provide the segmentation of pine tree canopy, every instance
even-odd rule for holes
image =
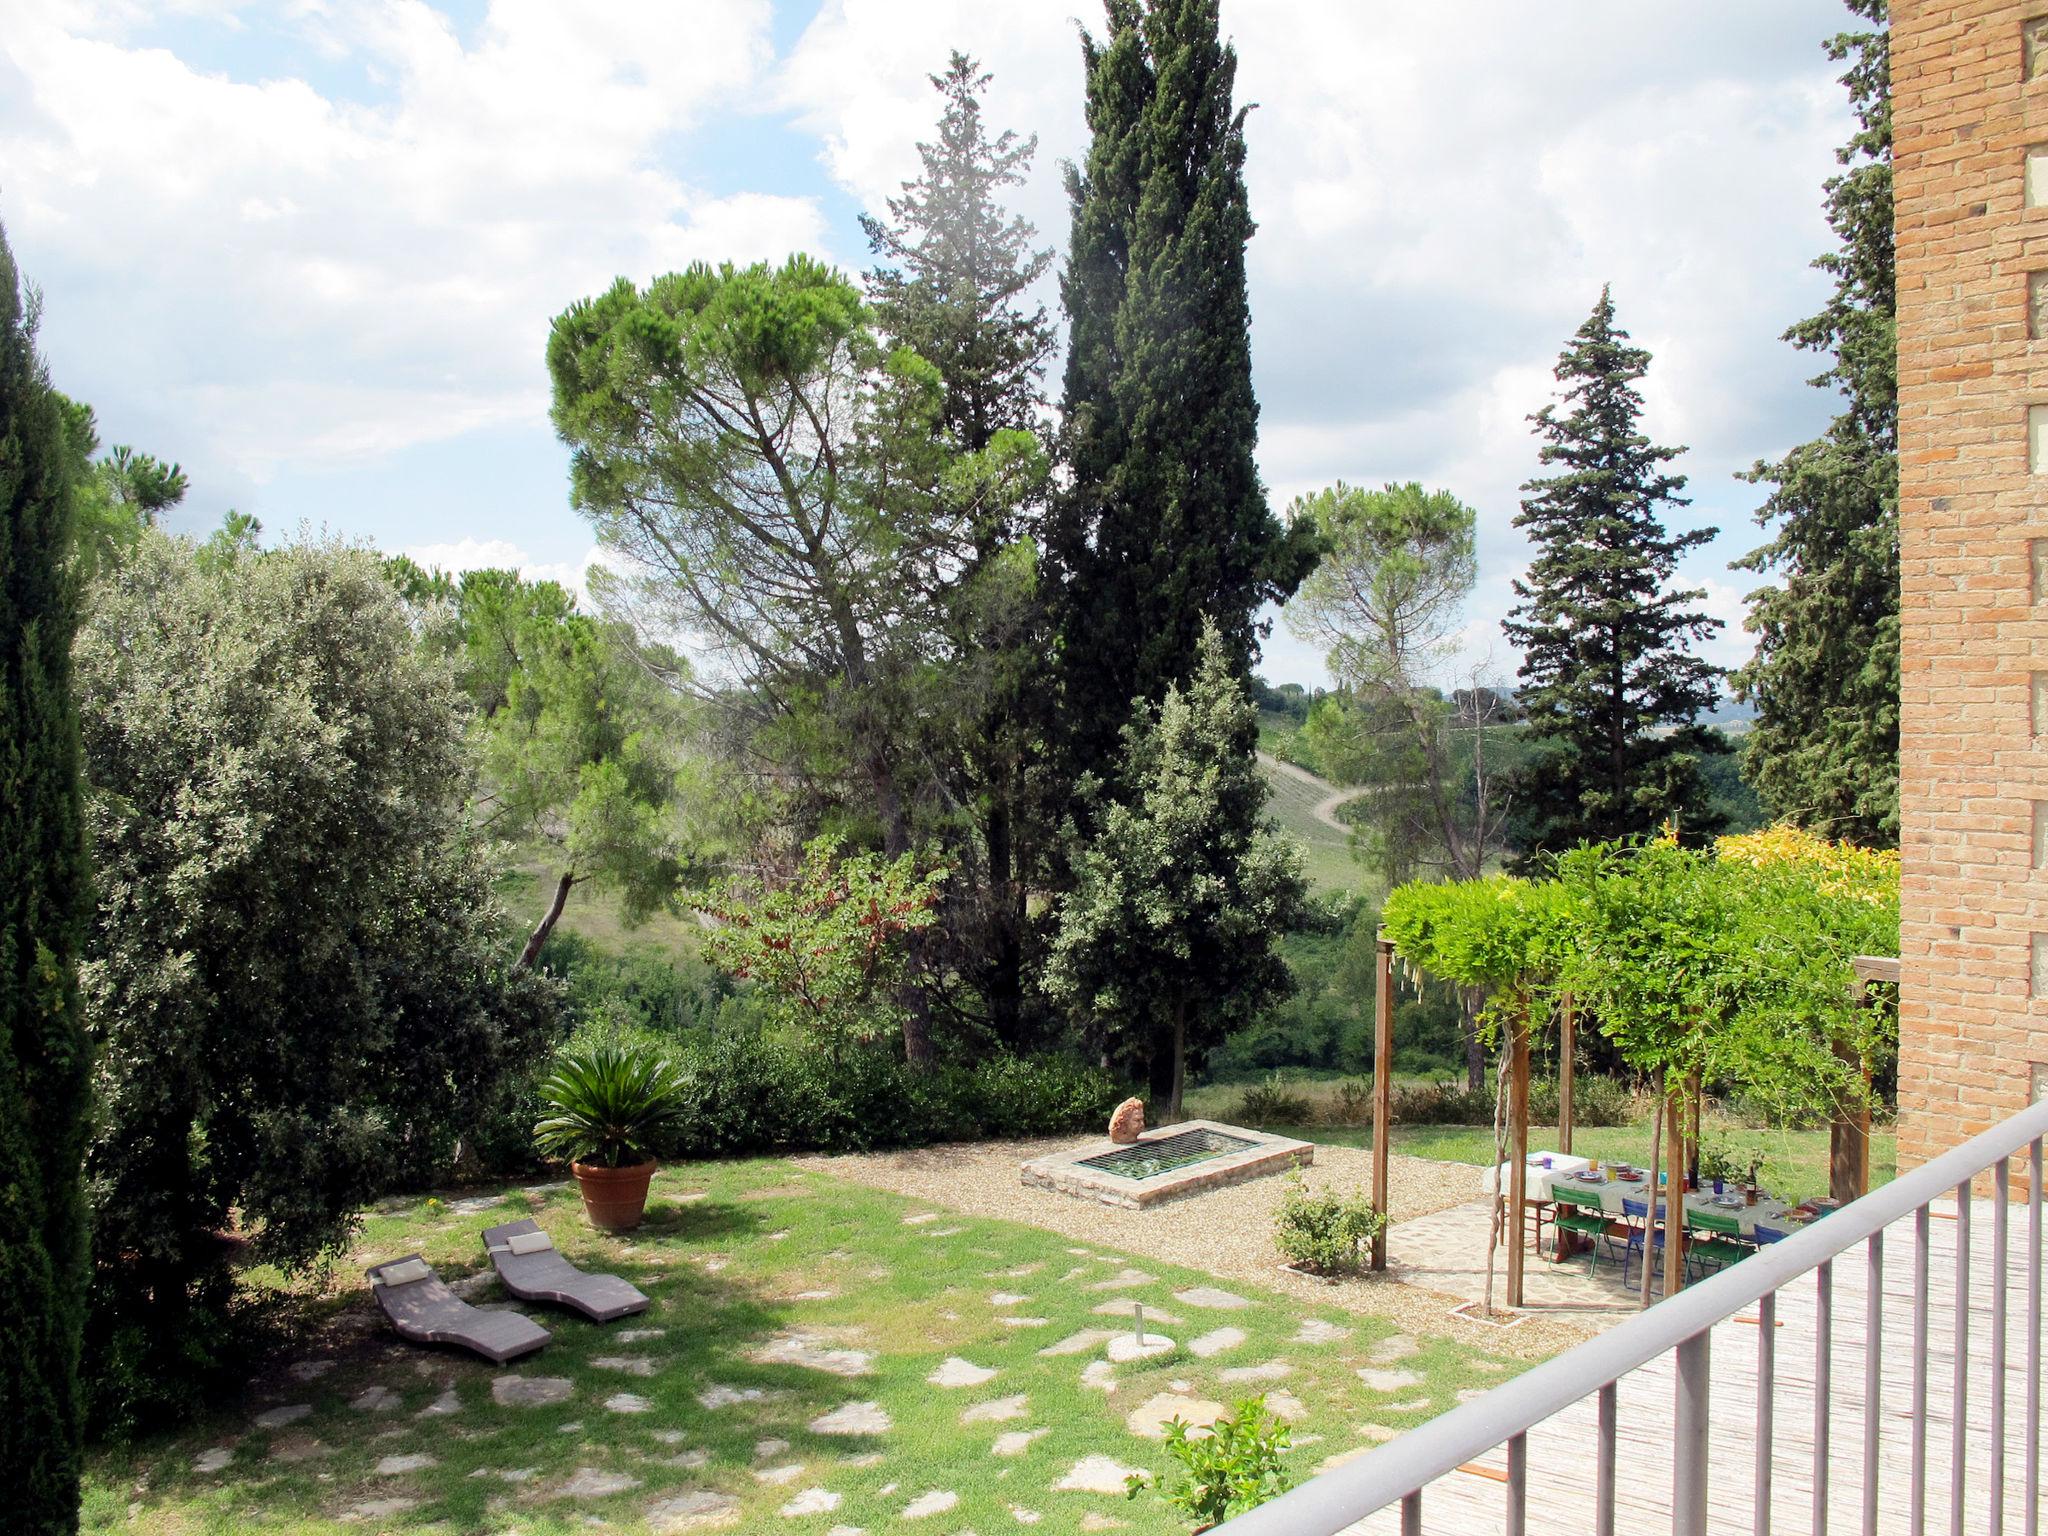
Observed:
[[[1837,156],[1845,170],[1826,183],[1827,218],[1839,245],[1814,263],[1834,279],[1835,289],[1822,311],[1787,330],[1784,339],[1832,360],[1811,383],[1838,393],[1843,406],[1825,433],[1773,463],[1758,463],[1745,477],[1773,488],[1756,516],[1775,536],[1735,565],[1780,578],[1751,594],[1747,626],[1758,636],[1754,658],[1734,676],[1737,689],[1759,712],[1744,753],[1743,769],[1770,813],[1834,837],[1892,845],[1898,838],[1899,559],[1895,291],[1887,0],[1851,0],[1851,8],[1873,24],[1871,30],[1839,34],[1827,44],[1831,58],[1852,60],[1844,79],[1860,126]]]
[[[1062,407],[1070,490],[1055,501],[1047,548],[1060,584],[1063,703],[1076,767],[1109,768],[1133,698],[1161,699],[1168,685],[1191,675],[1205,619],[1214,621],[1241,677],[1250,675],[1261,605],[1290,595],[1318,553],[1310,527],[1284,528],[1271,512],[1254,461],[1259,411],[1252,390],[1244,251],[1254,229],[1244,184],[1244,110],[1233,105],[1236,53],[1219,38],[1217,0],[1109,0],[1107,37],[1082,39],[1091,145],[1083,164],[1067,168],[1073,222],[1062,292],[1071,328]]]
[[[1562,397],[1532,417],[1541,444],[1539,461],[1555,472],[1530,481],[1515,526],[1526,531],[1537,551],[1526,576],[1513,584],[1519,603],[1503,627],[1524,652],[1521,697],[1538,752],[1516,787],[1517,842],[1525,853],[1652,831],[1676,814],[1689,832],[1710,832],[1698,775],[1699,756],[1720,749],[1720,737],[1690,724],[1717,701],[1719,670],[1691,650],[1722,626],[1693,606],[1705,593],[1671,585],[1680,558],[1715,537],[1712,527],[1674,534],[1665,528],[1660,509],[1685,505],[1685,479],[1666,468],[1684,450],[1655,446],[1638,426],[1644,403],[1636,386],[1652,360],[1616,324],[1612,296],[1607,290],[1564,351],[1555,371]]]

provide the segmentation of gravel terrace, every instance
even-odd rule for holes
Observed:
[[[1272,1244],[1273,1219],[1286,1182],[1278,1175],[1165,1203],[1144,1212],[1119,1208],[1022,1185],[1019,1165],[1032,1158],[1097,1143],[1099,1136],[956,1144],[859,1155],[799,1155],[788,1159],[797,1166],[974,1215],[1027,1223],[1074,1238],[1205,1271],[1222,1280],[1255,1285],[1314,1303],[1387,1318],[1403,1331],[1436,1334],[1522,1358],[1543,1359],[1592,1336],[1601,1325],[1594,1321],[1532,1315],[1507,1329],[1449,1314],[1458,1299],[1404,1283],[1393,1275],[1367,1276],[1327,1284],[1281,1271]],[[1483,1199],[1481,1168],[1394,1154],[1391,1160],[1392,1249],[1399,1258],[1399,1222]],[[1363,1149],[1318,1145],[1309,1184],[1370,1185],[1371,1154]]]

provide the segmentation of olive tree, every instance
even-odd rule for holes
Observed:
[[[397,593],[370,552],[324,542],[264,554],[231,542],[202,548],[146,530],[116,582],[95,588],[75,652],[99,900],[80,980],[97,1057],[98,1124],[86,1164],[97,1260],[88,1350],[102,1424],[202,1388],[231,1306],[230,1233],[254,1258],[294,1270],[338,1252],[364,1202],[442,1156],[545,1042],[552,984],[509,972],[493,860],[464,817],[474,779],[462,698],[450,667],[415,644]]]

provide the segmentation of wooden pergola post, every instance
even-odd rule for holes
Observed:
[[[1664,1230],[1664,1257],[1665,1297],[1674,1296],[1684,1283],[1685,1212],[1684,1187],[1686,1172],[1686,1083],[1680,1082],[1681,1102],[1672,1105],[1667,1116],[1667,1161]],[[1651,1221],[1654,1226],[1656,1191],[1651,1189]],[[1667,1073],[1666,1088],[1668,1097],[1671,1082]]]
[[[1559,1151],[1568,1156],[1573,1153],[1575,1018],[1575,1001],[1570,991],[1561,995],[1559,1063]]]
[[[1512,1144],[1509,1167],[1509,1199],[1510,1207],[1507,1305],[1512,1310],[1524,1306],[1524,1243],[1528,1151],[1530,1052],[1527,1005],[1518,1008],[1512,1029],[1509,1069],[1509,1109]]]
[[[1382,928],[1377,936],[1372,1175],[1372,1207],[1384,1217],[1388,1214],[1389,1191],[1393,1045],[1393,969],[1394,947]],[[1373,1271],[1384,1271],[1388,1260],[1385,1222],[1372,1240],[1370,1266]]]

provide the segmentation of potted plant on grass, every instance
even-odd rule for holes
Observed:
[[[657,1151],[674,1129],[684,1107],[684,1081],[667,1058],[639,1048],[611,1043],[562,1052],[538,1090],[549,1111],[535,1126],[535,1142],[544,1153],[569,1160],[590,1224],[603,1231],[630,1231],[642,1220]]]

